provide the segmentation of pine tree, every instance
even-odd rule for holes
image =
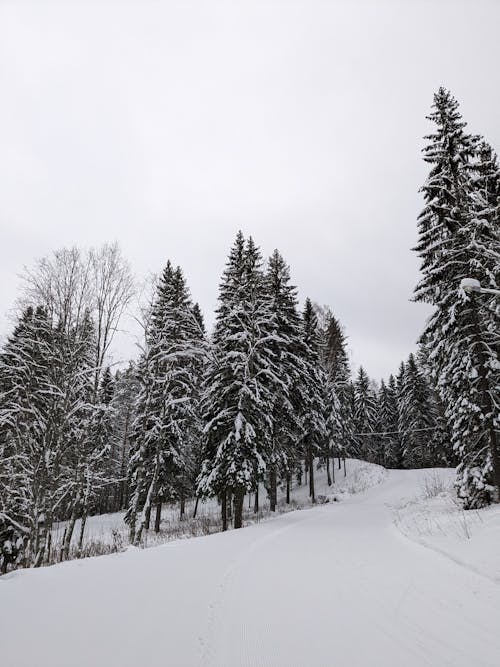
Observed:
[[[369,433],[376,432],[377,414],[377,399],[370,379],[362,366],[360,366],[354,385],[354,416],[355,438],[357,442],[357,454],[366,460],[372,461],[378,459],[378,453],[377,449],[378,441]]]
[[[437,305],[443,286],[450,279],[447,274],[449,249],[455,233],[464,221],[471,167],[471,163],[478,140],[465,132],[466,123],[464,123],[458,110],[458,103],[446,89],[440,88],[434,97],[433,112],[427,118],[436,125],[436,132],[425,137],[430,142],[424,149],[424,160],[432,166],[428,179],[422,188],[425,202],[424,208],[418,219],[419,240],[415,250],[422,259],[421,270],[423,277],[416,289],[415,300]]]
[[[500,465],[498,447],[498,408],[496,404],[499,384],[498,340],[493,299],[482,299],[465,293],[459,286],[464,278],[475,278],[484,286],[496,288],[498,278],[499,230],[494,191],[496,186],[495,166],[484,147],[478,147],[478,139],[467,134],[456,102],[446,90],[440,89],[434,100],[434,111],[429,118],[438,126],[436,132],[430,136],[424,159],[432,165],[430,176],[424,187],[425,208],[419,219],[419,242],[416,249],[422,260],[421,270],[423,277],[416,289],[415,299],[433,304],[436,308],[423,335],[438,392],[445,406],[445,414],[451,430],[454,447],[460,461],[457,471],[457,487],[466,507],[479,506],[497,496],[500,485]]]
[[[83,458],[90,431],[89,427],[92,417],[90,398],[93,384],[92,341],[92,324],[87,316],[72,327],[53,326],[45,308],[39,307],[34,311],[32,307],[26,311],[2,355],[2,395],[0,413],[0,429],[2,433],[3,454],[8,456],[11,482],[15,485],[14,493],[8,492],[10,512],[3,512],[1,524],[15,528],[17,545],[22,534],[22,555],[18,554],[17,559],[21,564],[38,566],[50,557],[52,524],[75,506],[81,482],[79,462]]]
[[[246,242],[240,231],[231,250],[220,287],[216,324],[212,344],[212,350],[205,380],[206,393],[204,397],[205,435],[204,458],[197,489],[202,496],[219,496],[222,504],[223,529],[227,527],[227,502],[229,496],[234,496],[234,528],[241,528],[244,493],[255,487],[256,482],[264,476],[271,449],[275,387],[283,384],[277,374],[272,346],[275,329],[270,309],[270,299],[263,275],[261,255],[251,238]]]
[[[434,417],[430,389],[423,375],[417,366],[414,355],[410,354],[405,368],[401,390],[400,400],[399,428],[402,439],[402,463],[405,468],[427,467],[434,462],[432,452],[428,446],[432,441],[432,433],[434,426]]]
[[[97,435],[100,410],[95,390],[96,367],[94,326],[89,311],[69,330],[58,325],[56,332],[56,338],[61,351],[60,372],[60,383],[65,385],[67,404],[72,418],[66,422],[68,430],[65,436],[70,445],[65,451],[67,500],[65,512],[70,518],[63,542],[63,557],[68,557],[74,528],[77,518],[81,519],[77,550],[81,553],[87,517],[95,507],[95,501],[108,480],[105,474],[105,465],[109,451],[107,443],[102,443]],[[65,417],[64,412],[60,417],[64,425]]]
[[[272,428],[269,457],[267,462],[270,505],[271,512],[276,509],[278,476],[284,476],[287,484],[287,503],[290,499],[290,487],[291,473],[297,464],[298,458],[297,444],[301,437],[301,424],[298,415],[302,401],[301,384],[304,371],[303,346],[301,320],[297,308],[297,288],[290,284],[290,270],[279,251],[275,250],[269,260],[265,278],[270,301],[269,305],[270,319],[272,323],[272,336],[269,349],[272,354],[277,377],[281,378],[275,385],[272,419]]]
[[[140,541],[144,529],[149,528],[152,507],[156,503],[159,525],[162,501],[184,498],[189,454],[189,435],[196,420],[196,391],[197,379],[194,369],[198,357],[202,354],[199,337],[199,324],[193,312],[193,307],[181,268],[175,268],[168,262],[157,286],[156,295],[146,333],[146,348],[137,368],[140,386],[131,438],[133,450],[129,463],[129,481],[131,493],[125,519],[129,525],[131,542],[136,543]],[[136,523],[141,512],[138,529]]]
[[[330,408],[328,412],[328,425],[332,446],[332,455],[343,456],[350,455],[353,445],[353,435],[354,429],[351,399],[349,388],[350,378],[350,368],[347,349],[346,336],[338,320],[331,313],[327,320],[327,325],[325,333],[324,362],[328,380],[328,393],[330,397]]]
[[[399,435],[397,395],[396,382],[394,376],[391,374],[388,379],[387,385],[382,379],[380,386],[378,397],[378,430],[386,434],[382,438],[383,455],[382,458],[382,463],[385,467],[392,468],[398,468],[402,466],[402,450],[400,437]]]
[[[28,307],[24,312],[0,356],[0,573],[5,573],[9,566],[14,567],[23,559],[25,547],[31,533],[28,519],[27,480],[22,466],[23,456],[22,446],[27,427],[23,416],[29,408],[29,388],[34,379],[30,381],[30,373],[26,365],[26,360],[29,354],[28,347],[31,338],[34,315],[33,308]]]
[[[315,502],[314,467],[314,458],[324,450],[327,437],[327,431],[325,401],[325,388],[327,384],[326,375],[320,361],[320,342],[317,317],[311,301],[308,297],[305,302],[302,319],[303,323],[303,333],[305,370],[303,384],[303,400],[301,413],[304,449],[309,475],[309,494],[313,503]]]

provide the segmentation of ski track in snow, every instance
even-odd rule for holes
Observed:
[[[500,586],[493,580],[418,540],[408,539],[394,523],[394,509],[415,497],[427,471],[389,471],[382,484],[343,501],[292,513],[237,531],[169,543],[160,547],[74,562],[0,578],[0,666],[5,667],[272,667],[498,667],[500,663]]]
[[[216,596],[209,606],[207,629],[205,636],[200,638],[201,652],[201,656],[200,667],[217,667],[218,663],[214,662],[213,653],[214,642],[221,634],[226,622],[224,612],[224,607],[232,581],[237,573],[244,577],[245,573],[244,569],[255,556],[257,551],[270,541],[278,538],[282,533],[291,529],[295,524],[290,524],[275,530],[264,537],[258,537],[245,552],[232,562],[231,566],[226,571],[218,587]],[[296,516],[299,520],[303,517]]]

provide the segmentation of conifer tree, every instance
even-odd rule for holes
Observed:
[[[352,404],[349,388],[350,378],[350,368],[347,349],[346,336],[340,323],[331,313],[328,320],[325,338],[325,356],[324,361],[327,374],[332,407],[329,411],[328,422],[332,446],[332,455],[336,453],[338,457],[350,454],[353,444],[353,434],[354,430]]]
[[[287,499],[289,503],[291,474],[298,460],[297,444],[301,437],[301,424],[298,416],[303,397],[301,390],[304,371],[303,346],[301,320],[297,308],[297,290],[290,282],[290,270],[279,251],[275,250],[269,260],[265,277],[269,300],[270,320],[272,324],[272,336],[269,349],[273,356],[276,374],[280,379],[279,383],[274,382],[275,390],[273,400],[272,427],[269,458],[267,462],[270,504],[271,511],[276,510],[277,496],[277,479],[280,474],[285,477],[287,486]]]
[[[320,362],[320,342],[317,317],[311,301],[308,297],[305,302],[302,319],[303,323],[303,332],[305,371],[303,382],[303,400],[301,413],[304,449],[309,475],[309,494],[313,503],[315,502],[314,467],[314,458],[324,450],[327,433],[325,402],[325,388],[327,384],[326,374]]]
[[[419,369],[413,354],[411,353],[405,366],[400,398],[399,428],[402,439],[402,465],[407,468],[428,467],[433,461],[433,454],[429,446],[432,441],[432,432],[434,424],[434,417],[430,391],[424,376]]]
[[[377,445],[378,441],[369,433],[376,432],[377,414],[377,399],[369,377],[363,367],[360,366],[354,385],[354,418],[355,436],[357,443],[357,454],[366,460],[375,460],[377,457]]]
[[[230,252],[220,287],[216,323],[212,343],[212,351],[205,379],[204,414],[206,420],[204,458],[198,484],[199,493],[203,496],[217,496],[221,499],[223,528],[227,527],[227,502],[229,494],[234,497],[234,528],[241,528],[244,493],[255,487],[256,482],[264,476],[271,449],[275,387],[283,384],[277,373],[272,343],[275,329],[270,309],[270,296],[264,280],[260,252],[251,239],[246,242],[240,231]]]
[[[26,310],[12,337],[8,341],[0,362],[3,388],[0,411],[0,427],[4,453],[8,456],[11,480],[15,482],[15,492],[10,495],[9,512],[2,511],[2,524],[10,530],[15,527],[17,545],[22,534],[22,555],[18,555],[24,565],[40,565],[50,556],[52,524],[77,503],[81,480],[79,463],[89,441],[92,406],[90,401],[93,379],[92,326],[87,316],[72,327],[54,326],[44,307]]]
[[[398,468],[402,466],[402,453],[400,437],[398,431],[398,412],[396,382],[394,377],[391,373],[386,384],[382,379],[380,386],[378,397],[378,429],[385,434],[382,438],[382,463],[385,467],[392,468]]]
[[[198,381],[193,370],[197,359],[202,354],[199,342],[199,324],[193,312],[193,307],[181,268],[174,269],[169,261],[157,285],[156,295],[146,333],[146,348],[138,367],[138,375],[140,386],[132,432],[133,451],[129,463],[129,481],[131,493],[125,519],[129,525],[131,542],[136,543],[140,541],[144,529],[149,528],[152,507],[155,503],[159,515],[162,501],[183,498],[188,464],[189,435],[196,418],[195,388]],[[141,515],[137,526],[139,511]]]
[[[445,406],[445,412],[458,458],[457,487],[466,507],[479,506],[498,496],[500,485],[500,464],[498,448],[498,409],[497,400],[499,383],[498,338],[493,314],[495,309],[493,301],[465,293],[459,286],[464,278],[475,278],[485,287],[496,288],[498,278],[499,228],[494,197],[490,198],[495,167],[484,148],[478,147],[478,139],[467,134],[456,103],[448,91],[441,88],[434,98],[434,110],[430,118],[437,126],[436,132],[429,136],[424,159],[432,165],[431,173],[424,187],[425,208],[419,219],[419,242],[416,249],[422,260],[421,269],[423,276],[416,290],[415,299],[433,304],[436,308],[423,335],[438,392]]]

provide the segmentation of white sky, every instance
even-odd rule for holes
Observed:
[[[46,1],[0,0],[0,333],[5,334],[11,326],[6,314],[14,301],[21,267],[58,247],[118,240],[138,276],[160,271],[168,258],[184,267],[193,295],[211,323],[221,271],[238,227],[255,238],[266,256],[278,246],[289,263],[301,296],[329,305],[347,328],[354,364],[362,363],[373,377],[387,376],[412,349],[429,310],[408,301],[418,276],[418,260],[410,250],[416,239],[416,217],[422,205],[418,190],[428,173],[420,155],[433,93],[441,85],[448,86],[459,100],[471,131],[480,132],[499,151],[500,2],[475,0],[244,1]],[[127,354],[132,347],[123,343],[119,354]]]

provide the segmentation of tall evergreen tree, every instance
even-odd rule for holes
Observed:
[[[297,288],[290,284],[290,270],[280,253],[276,249],[269,259],[265,279],[270,301],[269,308],[272,325],[272,336],[269,347],[280,383],[274,382],[274,394],[272,418],[272,427],[269,458],[267,463],[271,512],[276,509],[277,497],[277,478],[281,475],[285,477],[287,486],[287,499],[289,503],[291,474],[297,463],[297,444],[301,436],[301,424],[298,416],[303,398],[302,391],[305,368],[303,348],[301,320],[297,308]]]
[[[273,412],[276,386],[284,386],[278,375],[273,346],[274,325],[270,308],[270,297],[264,278],[260,253],[251,239],[246,242],[240,231],[230,253],[220,287],[216,324],[212,344],[212,353],[205,379],[204,415],[206,420],[204,458],[198,485],[199,494],[206,496],[219,496],[222,503],[223,528],[227,527],[227,496],[235,496],[234,527],[241,528],[244,493],[254,488],[256,481],[264,476],[272,442]]]
[[[196,359],[202,354],[199,342],[199,324],[195,316],[189,293],[181,269],[168,263],[158,283],[156,295],[146,333],[146,348],[139,364],[140,388],[132,431],[133,452],[129,461],[130,498],[125,520],[130,524],[130,540],[139,543],[144,529],[149,527],[152,506],[156,504],[157,512],[161,512],[161,501],[183,498],[188,465],[187,458],[190,432],[196,420],[196,408],[195,391],[197,380],[194,370]],[[139,511],[141,516],[137,527]]]
[[[497,400],[499,387],[498,328],[494,323],[492,299],[482,299],[465,293],[459,286],[464,278],[474,278],[484,286],[496,288],[498,277],[498,257],[500,253],[499,228],[493,196],[490,201],[490,182],[495,182],[494,166],[478,143],[478,139],[467,134],[456,102],[447,90],[440,89],[434,99],[434,110],[429,119],[436,124],[436,132],[429,136],[424,159],[432,165],[431,173],[424,187],[425,208],[419,219],[419,241],[416,249],[422,260],[421,269],[423,276],[416,290],[415,299],[436,306],[423,335],[438,392],[445,406],[445,414],[451,430],[454,447],[460,461],[457,472],[457,485],[466,507],[480,506],[493,497],[497,498],[500,487],[500,462],[498,448],[498,409]]]
[[[351,453],[354,438],[353,434],[354,430],[352,404],[349,388],[350,378],[350,366],[348,357],[346,337],[340,322],[331,314],[328,319],[325,338],[324,362],[328,378],[329,392],[331,399],[331,408],[329,412],[328,421],[332,447],[332,455],[344,456]]]
[[[433,463],[434,457],[430,447],[432,440],[432,431],[434,427],[434,417],[430,389],[423,375],[417,365],[414,355],[411,353],[405,366],[400,398],[399,427],[402,440],[402,465],[407,468],[426,467]]]
[[[92,352],[92,324],[87,316],[72,327],[54,326],[44,307],[28,308],[5,349],[0,360],[3,392],[0,403],[0,426],[3,454],[7,453],[11,479],[16,488],[7,494],[10,498],[8,513],[1,509],[1,525],[17,535],[16,544],[22,534],[22,555],[16,556],[23,564],[39,566],[49,557],[52,524],[82,500],[79,493],[83,485],[81,472],[87,462],[93,411],[91,400],[94,370]],[[0,490],[1,505],[6,494]]]
[[[399,432],[396,382],[394,376],[391,374],[388,379],[387,385],[382,379],[380,386],[378,396],[378,430],[386,435],[381,436],[382,450],[382,464],[389,468],[398,468],[402,466],[402,450]]]
[[[316,501],[314,479],[314,459],[324,451],[327,434],[325,399],[325,388],[327,384],[326,374],[320,361],[320,342],[317,317],[311,301],[308,297],[305,302],[302,319],[303,323],[303,333],[305,370],[303,384],[303,401],[301,413],[304,448],[309,474],[309,492],[312,502]]]
[[[375,436],[370,434],[376,432],[377,414],[377,400],[372,383],[366,372],[362,366],[360,366],[354,385],[354,418],[355,436],[357,443],[357,452],[363,459],[372,461],[378,459],[378,441]]]

